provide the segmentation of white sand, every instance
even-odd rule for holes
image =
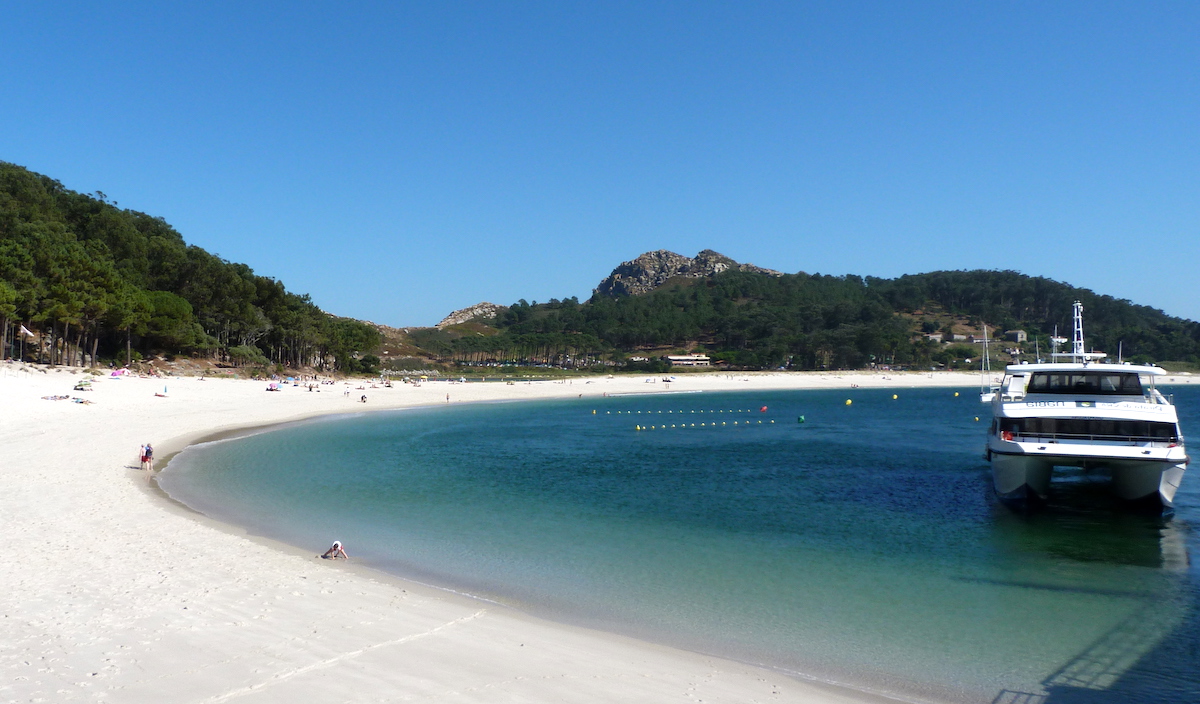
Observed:
[[[76,376],[70,371],[16,372],[14,365],[0,364],[0,537],[10,557],[0,572],[0,701],[55,702],[90,700],[121,702],[394,702],[405,701],[550,702],[879,702],[879,697],[756,667],[534,618],[503,607],[400,581],[349,565],[314,558],[326,544],[297,549],[250,537],[176,506],[147,489],[147,474],[136,470],[139,444],[154,442],[158,457],[216,431],[326,414],[437,403],[521,399],[664,390],[640,377],[582,383],[448,384],[443,382],[341,393],[342,383],[315,394],[293,387],[267,394],[262,382],[228,380],[101,378],[90,392],[71,392]],[[705,389],[971,386],[977,383],[977,374],[846,374],[683,375],[669,390]],[[93,405],[40,399],[46,394],[70,394],[93,400]]]

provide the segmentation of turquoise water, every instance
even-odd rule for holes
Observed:
[[[1175,514],[1166,518],[1123,511],[1091,477],[1066,475],[1047,509],[1027,517],[996,503],[982,451],[988,412],[972,389],[867,390],[838,391],[675,394],[564,401],[453,406],[320,419],[233,440],[192,447],[173,460],[161,480],[169,494],[206,513],[318,552],[340,538],[352,555],[386,571],[490,598],[534,613],[819,677],[921,698],[961,701],[1096,702],[1200,701],[1200,571],[1194,563],[1200,522],[1200,477],[1186,477]],[[1200,392],[1185,387],[1175,393],[1186,428],[1200,429]]]

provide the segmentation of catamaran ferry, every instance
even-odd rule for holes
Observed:
[[[991,401],[994,416],[988,435],[986,455],[991,464],[995,489],[1002,500],[1032,501],[1045,500],[1055,466],[1079,467],[1108,473],[1114,493],[1122,499],[1171,506],[1189,461],[1174,404],[1154,387],[1154,379],[1168,372],[1154,365],[1098,363],[1106,354],[1084,352],[1081,302],[1074,303],[1073,352],[1053,355],[1071,359],[1066,362],[1009,365]]]

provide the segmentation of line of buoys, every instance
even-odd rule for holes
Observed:
[[[698,413],[702,414],[707,413],[713,414],[720,413],[754,413],[753,409],[738,409],[736,410],[692,410],[688,411],[682,410],[668,410],[664,413],[671,414],[694,414]],[[616,411],[606,411],[605,414],[610,415],[615,414],[620,415],[649,414],[664,414],[663,410],[618,410]],[[762,406],[758,411],[763,413],[767,412],[767,406]],[[598,411],[594,408],[591,415],[597,415]]]
[[[694,423],[669,424],[644,426],[639,424],[634,427],[638,431],[647,430],[645,431],[672,428],[715,428],[718,424],[714,422],[712,423],[701,423],[698,425]],[[742,422],[738,421],[728,422],[721,422],[720,425],[725,426],[731,425],[736,426],[748,426],[753,424],[762,425],[776,424],[774,420],[770,420],[764,421],[760,420],[755,423],[748,421]]]

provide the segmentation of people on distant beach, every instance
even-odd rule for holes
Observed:
[[[146,443],[142,448],[140,457],[141,465],[141,469],[149,471],[148,470],[152,469],[153,455],[153,449],[150,443]]]
[[[333,544],[321,557],[325,559],[337,559],[339,556],[345,559],[349,558],[340,541],[335,540]]]

